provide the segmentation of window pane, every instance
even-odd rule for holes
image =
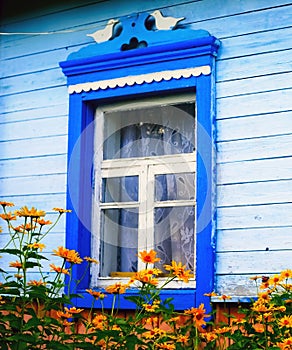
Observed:
[[[101,230],[102,234],[101,245],[101,258],[100,269],[101,276],[109,276],[113,272],[133,272],[137,271],[138,237],[138,212],[137,208],[125,209],[118,208],[120,209],[110,209],[102,210],[101,217]]]
[[[162,260],[155,265],[163,270],[163,264],[171,264],[171,261],[182,262],[193,274],[194,270],[194,233],[195,211],[194,207],[190,206],[186,206],[184,207],[160,207],[155,209],[154,216],[155,225],[154,228],[154,241],[155,249],[158,253],[157,256]]]
[[[127,176],[124,177],[103,178],[102,183],[102,202],[127,202],[138,201],[138,176]]]
[[[125,158],[168,155],[193,152],[195,143],[195,107],[194,103],[182,103],[182,104],[163,106],[159,106],[140,108],[124,111],[105,112],[104,143],[104,159]]]
[[[194,173],[181,173],[177,174],[171,174],[155,175],[155,201],[180,200],[190,200],[195,198],[195,177]]]

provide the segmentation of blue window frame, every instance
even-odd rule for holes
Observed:
[[[196,265],[196,287],[163,291],[163,297],[174,297],[174,304],[177,309],[184,309],[204,302],[208,306],[208,300],[203,294],[214,289],[215,244],[214,239],[214,153],[213,141],[215,110],[215,94],[214,90],[215,68],[215,58],[219,45],[218,40],[205,31],[188,29],[164,30],[149,30],[144,26],[149,14],[131,16],[119,22],[123,28],[121,34],[109,41],[91,44],[70,55],[66,61],[60,63],[68,82],[69,90],[69,122],[67,206],[73,213],[67,216],[66,233],[66,248],[77,250],[83,256],[90,256],[92,237],[91,229],[92,221],[93,175],[94,137],[93,124],[97,105],[110,103],[117,101],[139,99],[152,96],[161,96],[186,93],[193,93],[196,98],[196,114],[197,122],[196,138],[197,142],[196,181]],[[77,292],[85,297],[76,299],[76,305],[80,307],[90,307],[91,303],[85,290],[91,284],[89,271],[79,284]],[[73,278],[79,281],[83,273],[83,269],[76,265]],[[128,42],[137,44],[129,50],[124,50]],[[125,299],[121,306],[126,309],[132,307]],[[111,304],[111,297],[105,299],[106,306]],[[131,293],[136,294],[134,289]]]

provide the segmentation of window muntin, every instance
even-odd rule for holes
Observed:
[[[120,277],[128,273],[136,271],[144,267],[137,259],[138,251],[146,249],[156,249],[161,260],[156,266],[163,269],[163,264],[170,263],[172,259],[182,261],[194,274],[195,264],[195,171],[196,166],[195,141],[195,103],[186,95],[184,103],[182,97],[165,102],[165,99],[156,99],[153,104],[142,102],[142,106],[136,102],[136,106],[127,109],[123,105],[113,110],[105,106],[106,111],[102,113],[104,126],[103,139],[103,151],[99,152],[101,173],[96,172],[100,186],[99,203],[95,206],[94,215],[100,216],[99,223],[96,227],[100,243],[97,256],[100,261],[98,286],[102,285],[101,281],[105,278],[116,276]],[[100,128],[96,122],[97,136],[101,137]],[[123,135],[127,134],[127,142],[123,144]],[[133,129],[135,129],[134,137],[128,138],[129,134],[133,135]]]

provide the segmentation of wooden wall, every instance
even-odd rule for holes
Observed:
[[[195,29],[205,29],[222,41],[217,63],[217,77],[216,81],[217,111],[217,256],[216,273],[218,291],[235,295],[246,295],[253,293],[252,284],[248,279],[249,275],[275,273],[284,268],[292,268],[291,258],[292,242],[292,111],[292,47],[291,43],[292,25],[292,2],[287,0],[207,0],[189,1],[185,0],[99,1],[78,1],[55,3],[50,7],[42,6],[34,11],[12,15],[2,20],[1,32],[24,32],[32,34],[1,35],[0,126],[0,199],[14,202],[19,206],[26,204],[47,210],[50,215],[53,206],[65,207],[68,96],[65,79],[58,64],[70,54],[93,41],[85,35],[105,26],[108,19],[117,18],[133,13],[160,9],[163,14],[177,17],[186,16],[185,22]],[[48,241],[48,251],[64,242],[64,221],[54,231]],[[5,241],[5,232],[1,237],[1,241]]]

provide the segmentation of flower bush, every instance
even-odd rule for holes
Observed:
[[[292,349],[292,322],[291,307],[292,301],[291,270],[283,271],[280,275],[265,278],[259,286],[258,300],[251,301],[250,307],[241,310],[241,317],[228,316],[228,323],[217,323],[211,320],[211,315],[206,315],[204,304],[179,312],[175,310],[171,299],[162,299],[159,292],[175,278],[188,283],[191,274],[181,262],[174,262],[164,266],[169,276],[159,286],[159,277],[162,272],[154,266],[159,260],[154,250],[139,252],[138,256],[145,265],[144,269],[135,273],[127,283],[118,282],[102,290],[87,289],[88,297],[92,299],[92,306],[97,299],[101,306],[98,310],[93,309],[85,310],[76,308],[72,302],[78,296],[72,292],[80,281],[72,281],[72,271],[75,265],[84,264],[84,271],[98,262],[90,257],[81,257],[79,253],[61,246],[51,252],[53,256],[60,258],[61,263],[58,265],[48,262],[54,277],[44,273],[44,263],[49,259],[41,252],[45,249],[44,239],[58,222],[63,214],[71,211],[54,207],[57,216],[54,222],[45,219],[46,213],[33,207],[30,209],[25,206],[13,212],[9,211],[15,204],[1,201],[3,212],[0,216],[7,223],[9,238],[5,246],[0,250],[2,261],[8,258],[10,268],[16,273],[7,273],[1,264],[2,282],[0,286],[0,348],[5,350],[40,349],[157,349],[266,349]],[[120,296],[131,288],[135,288],[138,292],[133,296],[123,296],[135,305],[133,312],[123,316],[118,308]],[[110,293],[113,297],[112,308],[104,309],[104,300]],[[40,277],[34,280],[29,279],[33,272]],[[225,303],[229,296],[219,296]],[[256,283],[263,277],[254,277]]]

